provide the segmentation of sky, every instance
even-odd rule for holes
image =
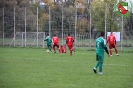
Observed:
[[[126,1],[130,4],[131,1],[133,4],[133,0],[124,0],[122,1]]]
[[[132,3],[132,9],[133,7],[133,0],[126,0],[131,8],[131,1]]]
[[[131,6],[132,5],[132,9],[133,9],[133,0],[122,0],[128,2],[128,5],[129,5],[129,9]],[[132,10],[132,13],[133,13],[133,10]],[[132,3],[132,4],[131,4]]]

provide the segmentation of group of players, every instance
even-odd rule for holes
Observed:
[[[116,47],[116,38],[114,34],[112,33],[114,32],[111,32],[107,39],[107,41],[105,41],[104,36],[105,38],[105,33],[103,32],[101,32],[101,36],[96,39],[96,62],[97,60],[96,64],[93,69],[94,73],[97,73],[97,69],[99,66],[99,74],[103,74],[102,71],[103,64],[104,58],[104,52],[105,50],[108,56],[112,56],[112,48],[114,48],[117,56],[119,56],[118,51]],[[66,45],[68,46],[70,52],[70,56],[72,56],[73,47],[74,43],[74,39],[69,33],[68,36],[64,39],[66,40],[66,44],[65,45],[60,45],[59,43],[59,39],[55,34],[52,38],[51,40],[51,37],[49,35],[48,33],[47,36],[45,40],[43,40],[47,42],[47,46],[52,53],[52,50],[51,49],[53,48],[55,54],[56,52],[56,46],[58,49],[59,53],[66,53]],[[107,44],[109,48],[109,52],[107,46]]]
[[[103,64],[104,60],[104,50],[105,50],[108,56],[112,56],[112,48],[114,48],[117,56],[119,56],[118,51],[116,47],[116,38],[114,34],[112,33],[114,32],[111,32],[107,39],[107,43],[104,38],[105,34],[104,32],[101,32],[101,36],[100,37],[96,39],[96,62],[97,60],[96,64],[93,69],[94,73],[97,73],[97,69],[99,66],[99,74],[103,74],[102,71]],[[107,45],[108,43],[109,48],[109,52],[108,50]]]
[[[66,45],[67,45],[70,51],[70,56],[72,56],[73,47],[74,43],[74,39],[72,36],[71,37],[69,33],[68,36],[64,39],[66,40],[66,44],[64,45],[60,45],[59,43],[59,39],[55,34],[52,38],[51,40],[51,37],[49,35],[48,33],[47,36],[45,40],[43,40],[47,42],[47,46],[50,52],[52,52],[52,46],[55,54],[56,52],[56,46],[58,49],[59,53],[66,53]],[[114,48],[117,56],[119,55],[118,52],[117,48],[116,47],[116,38],[114,34],[112,33],[114,32],[111,32],[107,39],[106,45],[107,43],[109,47],[109,52],[111,57],[112,55],[112,48]]]
[[[45,40],[43,40],[47,42],[47,46],[50,52],[52,52],[52,47],[55,54],[56,52],[56,46],[58,48],[58,52],[61,53],[59,54],[66,53],[66,45],[68,46],[70,52],[70,56],[72,56],[73,47],[74,43],[74,39],[69,33],[68,36],[65,38],[66,42],[67,43],[64,45],[60,45],[58,36],[54,35],[51,40],[51,37],[49,35],[48,33],[47,36]]]

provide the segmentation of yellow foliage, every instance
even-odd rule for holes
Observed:
[[[44,21],[47,21],[49,19],[49,15],[45,13],[43,13],[41,17],[39,19],[39,31],[42,31],[42,27],[44,26]]]

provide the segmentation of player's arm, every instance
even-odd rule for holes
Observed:
[[[72,42],[74,42],[74,37],[73,40]]]
[[[106,44],[108,44],[108,40],[107,38]]]
[[[109,53],[108,49],[105,45],[104,49],[108,56],[109,57],[110,56]]]
[[[66,37],[65,41],[66,39],[66,45],[68,43],[68,39]]]
[[[104,42],[104,49],[105,51],[108,55],[109,57],[109,52],[107,47],[106,44],[105,39]]]
[[[109,41],[109,37],[108,36],[106,43],[107,45]]]
[[[54,43],[54,38],[52,38],[52,41],[51,39],[52,42],[52,46]]]
[[[109,56],[109,52],[107,47],[104,47],[104,49]]]
[[[44,39],[44,41],[47,41],[49,39]]]
[[[54,39],[55,38],[52,38],[52,43]]]
[[[116,46],[116,37],[114,35],[114,43]]]
[[[43,40],[46,41],[48,40],[48,37],[47,37]]]
[[[66,44],[68,42],[66,39]]]

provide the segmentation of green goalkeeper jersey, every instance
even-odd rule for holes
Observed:
[[[106,40],[101,37],[100,37],[96,39],[96,55],[104,56],[104,47],[107,47],[105,41]]]
[[[51,37],[49,36],[47,36],[46,39],[46,41],[48,45],[52,43]]]

